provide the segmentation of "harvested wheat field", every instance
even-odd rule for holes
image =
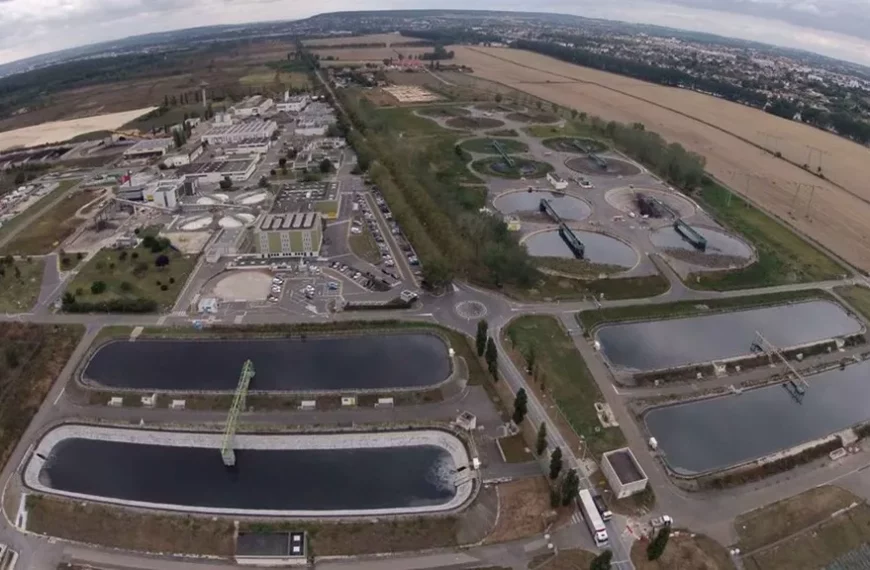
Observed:
[[[782,119],[755,109],[685,90],[655,85],[570,64],[529,52],[509,49],[454,46],[456,62],[473,67],[475,76],[500,83],[552,102],[610,120],[641,123],[664,137],[706,157],[708,172],[861,269],[870,270],[870,189],[860,182],[870,173],[870,150],[813,127]],[[823,171],[828,178],[846,189],[840,188],[807,172],[801,168],[762,151],[755,144],[781,152],[783,157],[800,164],[808,162],[809,147],[821,148]],[[810,162],[814,170],[818,164],[819,152],[813,151]],[[816,185],[809,210],[810,185]]]

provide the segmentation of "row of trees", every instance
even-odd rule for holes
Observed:
[[[829,112],[818,108],[806,106],[784,98],[777,98],[770,103],[766,109],[770,113],[789,119],[799,115],[801,121],[821,129],[832,130],[842,136],[862,144],[870,143],[870,123],[855,118],[846,111]]]
[[[453,152],[453,138],[440,137],[413,145],[396,136],[396,129],[366,101],[355,99],[342,92],[342,102],[352,124],[343,127],[348,134],[348,141],[359,154],[360,169],[370,168],[371,179],[380,187],[398,220],[414,243],[423,261],[424,279],[434,287],[442,286],[458,274],[490,286],[517,285],[524,287],[536,282],[539,275],[526,252],[501,218],[480,213],[480,193],[466,188],[457,174],[461,161]]]

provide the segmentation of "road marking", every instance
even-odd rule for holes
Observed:
[[[54,401],[53,406],[56,406],[63,395],[64,395],[66,386],[65,385]]]

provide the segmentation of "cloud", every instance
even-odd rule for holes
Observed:
[[[295,0],[0,0],[0,63],[50,51],[139,34],[198,26],[256,21],[296,19],[331,11],[434,8],[467,9],[471,6],[464,0],[442,0],[437,5],[431,0],[320,0],[314,3]],[[548,0],[532,5],[522,0],[483,0],[474,5],[474,9],[549,11],[688,29],[800,48],[870,65],[870,4],[865,0],[658,0]]]

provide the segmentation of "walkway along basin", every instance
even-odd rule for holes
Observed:
[[[40,442],[25,468],[24,483],[33,490],[76,498],[148,508],[226,514],[274,516],[360,516],[438,512],[455,509],[469,500],[473,487],[467,451],[458,438],[444,431],[432,430],[399,432],[271,435],[236,435],[236,467],[224,467],[220,452],[222,434],[167,432],[66,424],[49,432]]]
[[[870,419],[870,380],[870,360],[841,369],[833,369],[808,378],[809,386],[800,404],[779,384],[731,395],[655,408],[647,412],[644,417],[648,431],[656,438],[670,468],[678,473],[686,475],[703,473],[736,465],[830,435]]]
[[[446,343],[439,336],[428,333],[355,335],[301,339],[297,338],[212,340],[161,340],[153,339],[113,341],[98,348],[84,368],[83,379],[106,387],[147,391],[235,391],[241,368],[246,358],[253,361],[257,373],[251,384],[251,391],[303,391],[314,392],[375,390],[428,389],[446,380],[452,371]]]
[[[604,234],[573,229],[573,232],[585,247],[584,258],[592,263],[615,265],[628,268],[634,267],[638,260],[637,254],[631,246],[617,239]],[[522,241],[530,255],[534,257],[548,257],[575,258],[574,254],[556,230],[548,230],[532,234]]]
[[[722,360],[749,355],[757,331],[780,349],[794,347],[858,333],[863,330],[863,325],[838,305],[828,301],[817,300],[806,302],[686,318],[607,325],[600,327],[595,335],[601,346],[602,354],[613,367],[643,371],[651,371]]]

